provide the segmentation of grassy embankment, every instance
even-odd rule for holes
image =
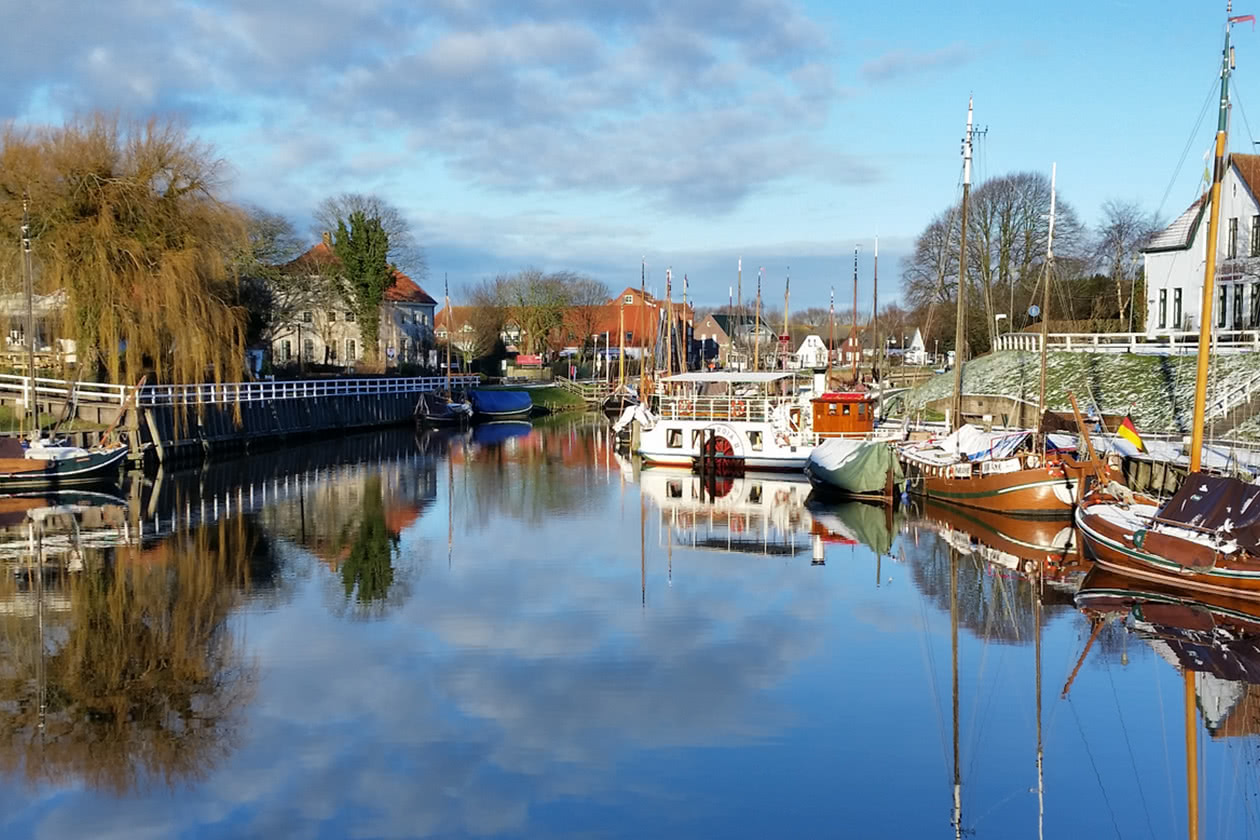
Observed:
[[[22,417],[22,411],[11,406],[0,405],[0,434],[5,435],[16,434],[20,429],[29,430],[29,417]],[[76,419],[62,424],[61,431],[103,430],[104,425]],[[38,416],[41,428],[49,428],[57,422],[61,415],[53,413],[42,413]]]
[[[1155,432],[1185,432],[1189,427],[1193,404],[1196,356],[1156,356],[1057,352],[1048,354],[1047,397],[1051,411],[1070,411],[1068,391],[1075,393],[1084,412],[1094,405],[1106,414],[1131,414],[1138,428]],[[1035,403],[1039,397],[1040,356],[1034,352],[1008,351],[990,354],[967,363],[963,375],[963,393],[1015,397]],[[1260,372],[1260,354],[1245,353],[1219,356],[1213,360],[1209,382],[1209,405],[1222,395],[1236,391]],[[953,371],[947,371],[908,391],[902,399],[911,412],[953,393]],[[1242,423],[1235,435],[1251,432],[1260,439],[1260,423]]]

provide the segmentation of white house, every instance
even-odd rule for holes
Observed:
[[[1216,292],[1213,307],[1214,327],[1227,330],[1260,329],[1260,199],[1260,155],[1232,154],[1227,165],[1221,193],[1221,206],[1217,253]],[[1206,201],[1202,195],[1164,230],[1156,235],[1143,253],[1147,293],[1146,335],[1153,337],[1175,331],[1199,329],[1207,242]]]
[[[806,337],[794,355],[800,368],[824,368],[828,367],[829,350],[826,344],[817,334],[811,334]]]
[[[929,360],[926,351],[925,342],[920,329],[915,328],[912,340],[909,345],[905,350],[904,357],[904,363],[910,365],[923,365],[928,364]]]

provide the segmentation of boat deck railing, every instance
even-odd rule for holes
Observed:
[[[658,399],[657,414],[662,419],[695,420],[711,421],[715,420],[763,422],[769,421],[775,409],[780,405],[792,401],[787,397],[775,399],[763,397],[711,396],[683,396],[661,395]]]

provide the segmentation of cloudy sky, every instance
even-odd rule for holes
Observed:
[[[50,1],[26,7],[0,30],[0,116],[34,124],[99,107],[128,115],[177,114],[233,164],[233,197],[288,214],[305,230],[317,200],[340,191],[378,192],[404,209],[429,254],[431,288],[449,271],[453,287],[527,265],[588,270],[615,286],[638,282],[640,259],[646,257],[650,284],[663,291],[665,267],[690,275],[692,294],[711,304],[724,301],[742,255],[747,277],[765,265],[769,293],[778,296],[791,269],[794,306],[825,305],[828,285],[851,297],[853,248],[860,243],[863,298],[868,294],[873,235],[880,234],[884,289],[895,292],[899,257],[930,216],[956,198],[967,95],[974,92],[978,124],[989,129],[978,144],[977,175],[1059,166],[1061,193],[1090,221],[1106,198],[1134,199],[1170,218],[1193,196],[1212,126],[1194,124],[1217,75],[1222,16],[1215,4],[1068,0],[1036,7],[986,0],[956,4],[847,4],[791,0],[427,0],[306,0],[196,0]],[[1260,44],[1246,26],[1239,30],[1234,149],[1252,149],[1245,111],[1260,59]]]

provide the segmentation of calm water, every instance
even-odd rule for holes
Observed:
[[[302,448],[120,489],[126,502],[44,513],[45,574],[23,572],[26,505],[0,512],[0,646],[0,833],[3,837],[955,837],[1024,837],[1047,836],[1185,837],[1185,695],[1178,655],[1212,671],[1210,654],[1168,645],[1143,621],[1110,621],[1099,634],[1067,697],[1060,695],[1091,633],[1090,617],[1073,607],[1071,570],[1038,597],[1012,544],[975,542],[984,525],[932,512],[815,506],[802,482],[744,479],[719,487],[714,500],[687,474],[637,470],[611,453],[598,423],[568,421],[542,428],[478,428],[470,436],[393,433]],[[1260,715],[1242,668],[1224,676],[1198,675],[1194,697],[1204,838],[1260,834],[1256,760]],[[1039,819],[1037,664],[1039,639],[1044,817]]]

